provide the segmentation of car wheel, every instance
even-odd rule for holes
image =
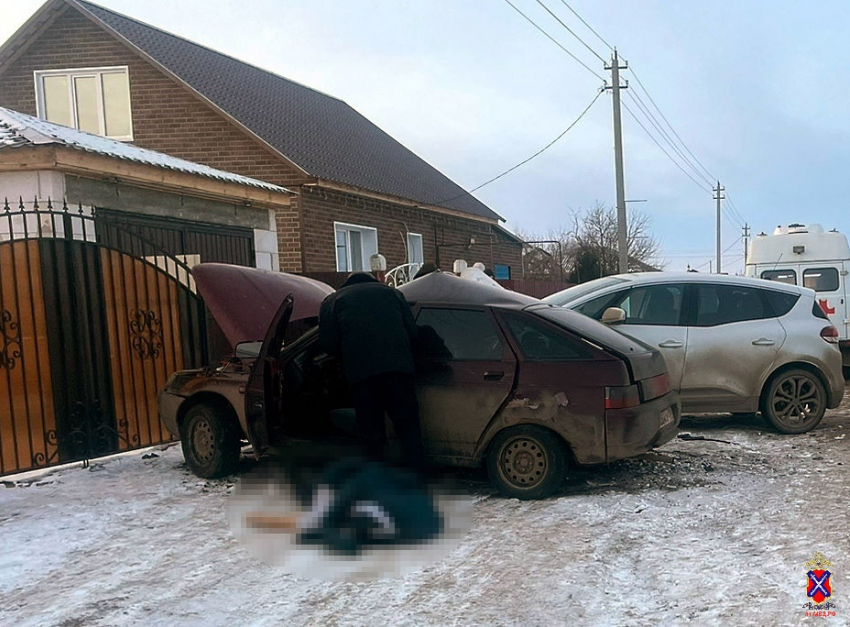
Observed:
[[[190,469],[198,476],[204,478],[213,478],[232,474],[237,468],[240,455],[240,439],[235,417],[228,411],[219,406],[206,403],[199,403],[188,410],[180,427],[181,444],[185,460]]]
[[[531,425],[521,425],[504,430],[497,434],[490,446],[487,459],[488,473],[492,482],[504,495],[521,499],[538,499],[546,497],[563,484],[567,467],[567,452],[566,445],[557,435],[545,428]]]
[[[795,434],[807,432],[816,426],[824,416],[827,401],[825,388],[817,376],[810,372],[798,368],[782,372],[772,378],[767,387],[762,402],[762,414],[780,433]]]

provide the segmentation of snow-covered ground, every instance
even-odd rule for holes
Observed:
[[[156,457],[138,454],[0,486],[0,625],[73,627],[77,626],[406,625],[795,625],[824,619],[805,617],[807,561],[819,550],[832,561],[835,616],[825,620],[830,625],[850,624],[850,436],[850,407],[845,403],[810,434],[780,437],[759,420],[722,416],[685,418],[682,431],[728,442],[677,440],[643,458],[575,474],[561,496],[536,503],[495,497],[479,475],[461,474],[463,484],[474,501],[471,529],[459,546],[440,561],[400,578],[364,583],[337,583],[300,578],[256,560],[231,533],[227,513],[234,482],[198,480],[186,469],[178,446],[156,451]]]

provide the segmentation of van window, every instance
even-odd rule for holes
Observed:
[[[760,276],[762,279],[775,281],[785,283],[796,286],[797,282],[796,272],[793,270],[764,270]]]
[[[804,270],[803,275],[803,283],[805,287],[813,289],[817,292],[832,292],[838,290],[839,286],[839,274],[837,269],[832,267],[824,268],[812,268]]]

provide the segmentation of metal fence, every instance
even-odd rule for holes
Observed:
[[[0,474],[90,458],[172,440],[157,416],[156,395],[172,371],[204,365],[208,361],[206,323],[203,303],[195,292],[190,268],[183,257],[163,253],[162,249],[113,217],[102,218],[96,210],[75,206],[5,201],[0,210]]]

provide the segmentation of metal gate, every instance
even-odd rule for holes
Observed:
[[[101,221],[94,211],[53,207],[25,209],[23,202],[13,210],[7,202],[0,211],[0,474],[86,459],[172,440],[157,416],[156,395],[173,371],[207,364],[207,343],[203,302],[196,294],[189,267],[176,256],[162,254],[161,249],[129,229],[114,237],[121,224]]]

